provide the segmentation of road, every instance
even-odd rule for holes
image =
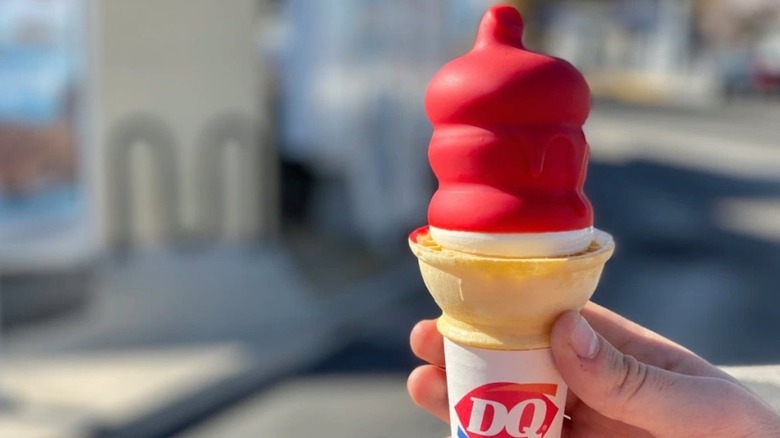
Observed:
[[[780,138],[776,125],[780,119],[780,108],[755,103],[739,107],[715,109],[703,112],[681,110],[665,111],[606,106],[596,111],[589,127],[589,138],[593,146],[593,161],[586,190],[597,212],[596,225],[614,234],[619,248],[606,273],[595,299],[686,345],[716,363],[780,362],[780,349],[776,334],[780,332],[780,298],[775,287],[780,260]]]
[[[717,364],[780,363],[780,296],[775,283],[780,274],[780,215],[780,108],[754,103],[734,107],[705,110],[640,108],[598,103],[586,130],[593,150],[587,192],[595,207],[597,226],[614,234],[619,248],[606,270],[595,300],[689,347]],[[417,363],[407,349],[407,333],[419,318],[436,317],[437,311],[421,284],[411,299],[386,310],[360,342],[340,352],[303,375],[286,380],[185,431],[179,436],[203,438],[258,436],[281,437],[303,436],[376,438],[393,436],[422,437],[446,436],[447,427],[414,408],[404,393],[405,374]]]

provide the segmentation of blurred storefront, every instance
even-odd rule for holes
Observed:
[[[585,72],[596,97],[651,104],[704,105],[713,103],[735,94],[764,94],[776,91],[780,74],[780,50],[778,42],[778,3],[771,0],[740,1],[736,0],[629,0],[613,1],[589,0],[585,1],[554,1],[535,4],[531,10],[533,21],[542,25],[540,48],[572,61]]]
[[[130,248],[156,249],[192,242],[252,244],[275,233],[279,223],[277,158],[270,132],[268,85],[257,50],[258,17],[265,2],[250,0],[234,2],[228,7],[209,1],[194,1],[1,0],[0,5],[0,276],[6,325],[40,318],[87,302],[93,268],[101,253]]]
[[[697,102],[709,101],[714,97],[715,85],[714,77],[707,67],[697,61],[694,34],[694,2],[690,0],[626,0],[612,1],[550,2],[539,6],[545,25],[543,46],[545,50],[571,61],[584,71],[596,97],[648,103]]]

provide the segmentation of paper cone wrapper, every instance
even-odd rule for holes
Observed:
[[[453,438],[558,438],[561,430],[567,387],[555,368],[549,348],[549,335],[556,318],[566,310],[580,310],[594,293],[605,263],[614,252],[614,242],[609,234],[596,230],[593,243],[585,252],[571,256],[547,258],[503,258],[475,255],[441,248],[431,239],[426,226],[410,235],[410,248],[418,258],[422,276],[426,286],[443,313],[436,326],[445,338],[445,350],[452,431]]]

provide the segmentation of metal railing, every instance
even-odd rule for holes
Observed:
[[[133,171],[134,167],[132,152],[135,147],[146,147],[151,155],[158,185],[160,200],[160,214],[158,218],[164,240],[174,240],[182,234],[178,215],[179,205],[177,146],[171,130],[159,119],[149,115],[134,115],[120,123],[109,140],[110,150],[110,173],[107,178],[113,189],[109,194],[114,231],[114,245],[121,249],[131,246],[133,242],[132,220],[135,216],[133,210],[136,206],[132,202]]]
[[[133,153],[138,148],[146,148],[151,157],[153,186],[159,205],[154,220],[158,224],[162,245],[172,245],[186,241],[222,241],[228,214],[225,207],[226,192],[229,188],[226,179],[225,163],[230,147],[235,146],[238,150],[240,165],[237,170],[247,187],[242,187],[242,193],[248,193],[255,199],[248,199],[246,215],[252,221],[241,237],[248,241],[275,234],[278,226],[277,162],[275,152],[270,146],[270,135],[260,122],[239,113],[224,113],[212,118],[203,128],[194,149],[181,147],[170,128],[159,118],[145,114],[131,116],[120,122],[109,137],[109,215],[110,242],[117,249],[126,249],[135,246],[134,223],[138,206],[134,194],[138,163]],[[183,161],[193,157],[195,173],[192,186],[195,191],[195,219],[193,228],[186,229],[182,216],[182,198],[185,193],[181,184]],[[196,154],[188,158],[187,153]]]

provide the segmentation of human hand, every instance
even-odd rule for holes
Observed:
[[[564,438],[654,437],[659,438],[780,437],[780,415],[736,379],[683,347],[608,310],[593,303],[588,303],[581,313],[571,311],[560,316],[551,332],[551,350],[559,371],[569,387],[563,431]],[[449,421],[443,341],[435,326],[435,321],[428,320],[419,322],[412,331],[410,340],[412,351],[420,358],[430,363],[414,370],[408,378],[408,390],[414,402],[445,422]]]

